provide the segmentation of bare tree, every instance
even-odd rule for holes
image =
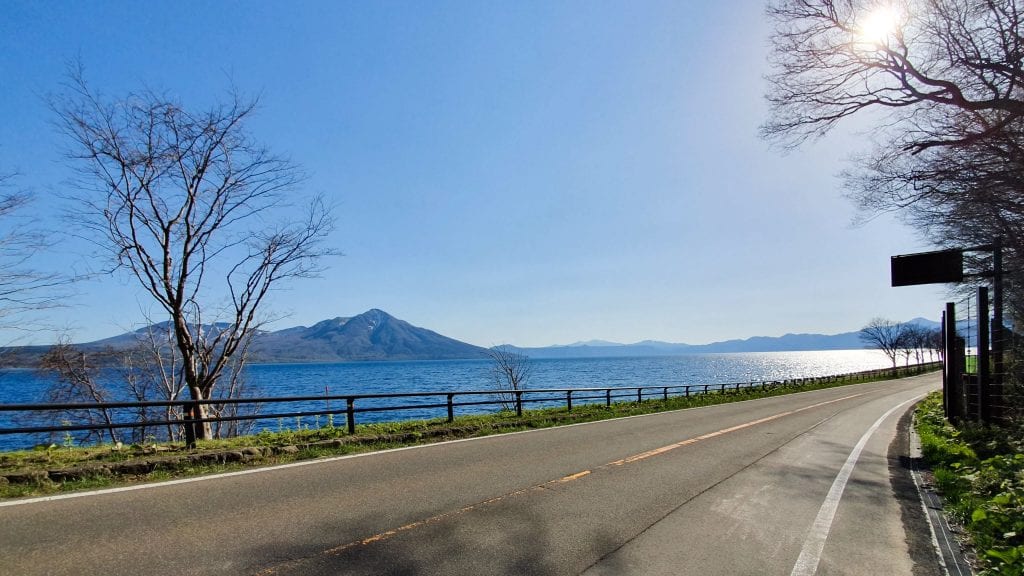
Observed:
[[[972,145],[983,141],[1020,122],[1024,116],[1021,17],[1015,0],[946,0],[877,2],[873,0],[774,0],[766,11],[774,24],[769,99],[773,116],[761,129],[766,136],[793,145],[828,132],[843,119],[867,109],[880,109],[893,114],[888,148],[917,153],[935,147]]]
[[[87,354],[71,344],[65,339],[53,346],[44,354],[39,363],[40,370],[56,375],[55,383],[47,390],[45,401],[51,403],[103,403],[111,400],[111,395],[101,376],[102,359],[96,356],[109,356],[114,353],[110,351],[97,355]],[[95,439],[102,443],[105,431],[113,443],[121,440],[118,430],[112,426],[115,420],[113,411],[107,408],[71,409],[60,411],[53,416],[62,421],[72,421],[105,426],[107,428],[86,432],[81,441]]]
[[[795,146],[810,138],[822,136],[845,118],[873,109],[883,114],[872,136],[877,146],[859,159],[858,168],[845,173],[849,194],[869,218],[880,211],[897,211],[939,245],[988,244],[998,235],[1010,241],[1009,260],[1017,259],[1019,238],[1024,237],[1024,197],[1020,191],[1024,172],[1024,29],[1016,0],[947,0],[876,2],[872,0],[772,0],[767,11],[774,24],[769,99],[772,115],[762,127],[763,136],[787,146]]]
[[[940,247],[957,247],[987,244],[1000,237],[1004,242],[1004,269],[1008,271],[1006,301],[1016,319],[1024,319],[1024,182],[1024,34],[1019,3],[1015,0],[942,0],[877,2],[873,0],[769,0],[768,14],[773,23],[769,100],[772,115],[762,127],[763,136],[788,148],[824,135],[849,117],[874,111],[873,148],[863,153],[853,167],[844,174],[848,194],[867,220],[883,212],[895,212]],[[967,262],[978,273],[991,268],[990,262]]]
[[[55,289],[66,281],[58,274],[42,272],[33,266],[32,262],[47,245],[47,239],[25,213],[32,200],[31,194],[21,191],[11,191],[15,174],[0,174],[0,328],[26,330],[35,326],[25,320],[26,313],[56,306],[63,296]]]
[[[155,401],[173,402],[182,399],[186,389],[177,349],[173,344],[173,330],[170,321],[150,325],[136,333],[136,343],[123,348],[85,349],[62,340],[48,350],[39,361],[40,372],[53,377],[43,401],[61,403],[100,403],[116,401],[144,402]],[[156,440],[180,440],[183,436],[183,427],[175,424],[155,425],[151,423],[180,421],[183,415],[180,406],[142,406],[127,408],[76,408],[58,411],[48,415],[51,423],[67,421],[81,422],[107,427],[78,436],[80,442],[105,441],[105,432],[113,442],[126,441],[141,443]],[[222,378],[226,382],[215,390],[213,399],[238,398],[248,388],[243,372],[245,352],[233,357]],[[234,436],[252,431],[254,420],[230,420],[211,424],[214,438]],[[210,415],[216,417],[237,417],[255,413],[259,407],[226,402],[216,402],[209,405]],[[123,429],[114,427],[115,420],[119,423],[133,423],[138,425]]]
[[[179,360],[180,354],[174,343],[174,331],[172,322],[150,322],[144,329],[137,332],[137,344],[123,350],[116,369],[119,373],[119,379],[126,383],[129,397],[139,401],[152,400],[175,401],[183,398],[187,389],[184,379],[183,366]],[[251,331],[248,338],[230,360],[221,378],[221,385],[216,388],[211,399],[241,398],[250,387],[243,370],[248,356],[248,350],[256,331]],[[211,435],[215,438],[229,437],[250,432],[254,425],[254,420],[230,420],[226,422],[215,422],[211,424]],[[208,405],[210,417],[232,417],[252,414],[258,411],[259,406],[217,402]],[[139,412],[137,418],[140,422],[158,420],[180,420],[182,416],[181,408],[175,406],[164,407],[158,417],[152,410]],[[165,431],[157,436],[175,440],[180,439],[182,430],[179,426],[168,425]]]
[[[901,351],[905,349],[906,334],[904,324],[881,318],[874,318],[860,332],[860,339],[866,344],[881,351],[891,360],[893,369],[895,372],[897,359]]]
[[[235,357],[242,357],[252,334],[261,324],[260,310],[271,288],[288,279],[317,275],[321,258],[336,253],[325,244],[334,222],[322,199],[314,198],[301,217],[290,219],[286,195],[302,180],[296,166],[256,143],[244,128],[256,105],[233,94],[226,103],[198,111],[188,110],[171,98],[151,92],[132,94],[116,102],[98,96],[77,73],[70,80],[67,93],[52,103],[60,125],[72,143],[72,158],[78,161],[81,176],[79,200],[88,233],[110,254],[116,267],[127,270],[168,316],[185,386],[193,400],[210,400],[221,376]],[[186,432],[186,440],[211,438],[211,427],[206,423]],[[189,416],[198,419],[208,417],[207,405],[196,404]]]
[[[907,155],[895,150],[879,151],[870,159],[865,158],[859,170],[846,172],[849,195],[867,215],[893,210],[935,244],[946,247],[961,247],[988,244],[998,237],[1003,241],[1004,268],[1010,286],[1024,286],[1024,170],[1024,125],[1005,128],[1001,133],[969,147],[952,147],[930,150],[918,155]],[[978,273],[984,273],[991,269],[991,261],[969,259],[964,263]],[[1006,299],[1018,312],[1024,309],[1019,291],[1011,287]]]
[[[939,361],[944,361],[945,346],[944,345],[944,335],[942,329],[937,328],[929,332],[927,343],[930,360],[934,361],[937,355]]]
[[[903,335],[902,340],[902,353],[905,359],[905,363],[909,366],[909,360],[913,357],[916,364],[923,364],[925,353],[928,348],[928,342],[931,332],[930,330],[919,325],[907,323],[902,326]]]
[[[497,389],[513,392],[526,389],[532,373],[532,365],[528,356],[506,345],[489,348],[486,352],[492,361],[492,377]],[[503,394],[502,403],[504,409],[512,409],[514,399],[512,394]]]
[[[172,322],[162,322],[158,323],[150,321],[144,331],[140,334],[136,344],[124,351],[120,367],[122,380],[127,383],[130,394],[140,401],[157,399],[172,402],[180,399],[185,392],[186,386],[182,364],[179,360],[178,348],[174,344],[174,331]],[[168,421],[181,420],[183,413],[178,406],[165,406],[160,413],[161,419]],[[164,434],[169,441],[182,439],[182,428],[174,425],[167,425]],[[139,415],[148,420],[155,420],[149,412]]]

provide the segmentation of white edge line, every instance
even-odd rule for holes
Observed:
[[[436,442],[396,448],[314,459],[236,471],[213,474],[172,480],[88,491],[60,494],[6,501],[0,501],[0,508],[69,499],[159,488],[189,483],[207,481],[306,466],[322,464],[351,459],[467,442],[492,439],[497,437],[548,431],[556,429],[597,424],[614,420],[624,420],[695,409],[703,407],[692,407],[678,410],[636,415],[545,428],[541,428]]]
[[[911,451],[910,457],[911,465],[911,476],[918,494],[921,507],[925,520],[928,525],[933,548],[938,560],[939,565],[942,571],[946,576],[950,576],[950,572],[945,562],[943,552],[938,539],[936,531],[925,497],[922,479],[916,464],[916,459],[914,455],[916,440],[913,422],[908,431],[909,440],[908,444]]]
[[[632,419],[650,417],[684,411],[757,401],[761,398],[708,406],[691,407],[675,410],[636,415],[557,426],[437,442],[397,448],[315,459],[230,472],[135,485],[12,500],[0,501],[0,508],[34,504],[69,499],[80,498],[159,488],[184,484],[214,480],[312,465],[317,465],[350,459],[453,444],[521,434],[545,432],[555,429],[560,429]],[[858,383],[832,387],[825,390],[835,390],[859,384]],[[820,390],[798,392],[784,396],[813,393]]]
[[[790,576],[813,576],[817,570],[827,537],[829,533],[844,490],[862,451],[874,433],[888,417],[902,407],[925,396],[919,395],[892,407],[875,421],[862,436],[849,455],[836,477],[813,523]]]

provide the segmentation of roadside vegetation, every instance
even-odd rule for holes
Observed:
[[[984,575],[1024,575],[1024,428],[1018,422],[1011,426],[971,426],[953,427],[944,418],[941,393],[933,393],[918,405],[916,412],[916,428],[921,440],[923,457],[932,470],[936,487],[942,496],[947,510],[965,529],[976,551]]]
[[[0,453],[0,498],[33,496],[185,477],[334,456],[374,451],[462,438],[468,438],[740,401],[866,382],[890,379],[893,375],[887,370],[873,377],[858,375],[799,380],[752,388],[728,389],[723,392],[610,404],[576,404],[571,411],[563,407],[525,410],[520,418],[511,409],[488,414],[458,416],[450,424],[444,418],[358,425],[355,434],[348,434],[344,422],[325,419],[322,426],[307,426],[299,422],[278,421],[278,430],[220,440],[203,440],[190,450],[183,442],[134,444],[129,446],[105,444],[83,447],[70,441],[29,450]],[[919,367],[897,370],[897,377],[920,373]]]

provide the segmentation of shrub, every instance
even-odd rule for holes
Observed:
[[[942,416],[941,394],[935,392],[919,405],[916,412],[916,428],[921,439],[923,456],[933,470],[936,486],[942,494],[950,511],[964,523],[984,565],[984,574],[1024,575],[1024,454],[1019,453],[1022,440],[1018,427],[966,427],[960,430],[949,425]]]

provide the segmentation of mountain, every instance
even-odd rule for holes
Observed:
[[[517,348],[518,351],[533,358],[577,358],[600,357],[660,356],[713,353],[803,351],[861,349],[866,347],[860,338],[860,330],[832,335],[814,334],[788,334],[778,337],[757,337],[724,341],[701,345],[696,345],[646,340],[632,344],[620,344],[608,343],[597,340],[565,346],[555,346],[535,348]],[[938,329],[941,323],[922,318],[916,318],[905,323],[918,325],[928,329]]]
[[[173,325],[171,321],[164,321],[140,328],[134,331],[95,341],[76,345],[80,348],[87,350],[112,349],[121,349],[130,347],[138,343],[158,338],[162,335],[169,335],[173,333]],[[203,331],[218,331],[228,329],[232,324],[222,322],[202,325]],[[193,325],[193,334],[198,334],[198,325]]]
[[[918,317],[904,323],[905,324],[911,324],[919,326],[926,329],[933,330],[941,329],[942,324],[939,322],[933,321],[922,317]]]
[[[252,362],[319,362],[365,360],[419,360],[481,358],[485,356],[484,349],[417,327],[377,309],[349,318],[335,318],[319,322],[308,328],[301,326],[258,335],[252,346]]]
[[[439,334],[430,330],[414,326],[377,309],[348,318],[339,317],[319,322],[310,327],[298,326],[277,331],[261,332],[256,336],[250,349],[249,361],[257,363],[282,362],[326,362],[380,360],[427,360],[484,358],[487,350]],[[78,348],[88,352],[123,349],[145,341],[151,330],[156,334],[166,333],[166,323],[159,323],[130,332],[97,341],[77,344]],[[0,347],[0,366],[34,366],[50,346]],[[225,328],[229,326],[219,324],[210,328]]]
[[[250,362],[326,362],[380,360],[430,360],[487,358],[485,349],[447,337],[427,329],[414,326],[376,308],[352,317],[337,317],[319,322],[310,327],[298,326],[276,331],[262,332],[257,335],[250,350]],[[592,340],[566,345],[535,348],[512,348],[535,359],[564,358],[662,356],[707,353],[792,351],[860,349],[865,347],[857,331],[832,335],[812,334],[788,334],[778,337],[757,337],[696,345],[646,340],[632,344],[622,344],[599,340]],[[160,334],[167,328],[165,322],[109,338],[76,345],[86,351],[126,348],[146,338],[151,329]],[[0,348],[0,366],[33,366],[49,346]],[[939,323],[922,318],[907,321],[933,330],[939,327]]]
[[[566,347],[587,347],[600,346],[604,347],[617,346],[623,346],[624,344],[613,342],[601,340],[590,340],[586,341],[582,341],[567,345]]]

